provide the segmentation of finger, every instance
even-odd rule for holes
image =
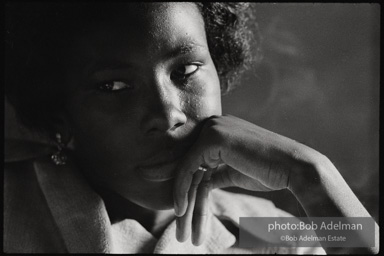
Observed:
[[[201,182],[197,191],[195,206],[192,222],[192,243],[196,246],[201,245],[205,239],[206,232],[205,231],[208,215],[209,202],[210,182],[212,170],[208,170],[204,175],[202,182]]]
[[[185,213],[182,217],[177,217],[176,220],[177,227],[176,228],[176,237],[179,242],[183,242],[187,240],[190,235],[191,231],[191,226],[193,214],[196,198],[197,189],[202,179],[204,172],[202,171],[197,171],[195,175],[193,176],[193,180],[188,195],[188,201],[189,203]]]
[[[250,190],[255,191],[271,191],[272,189],[266,186],[256,179],[241,173],[231,167],[227,165],[223,165],[218,168],[212,175],[211,180],[211,190],[219,188],[232,187],[239,187]]]
[[[189,193],[188,193],[190,189],[194,174],[202,163],[202,161],[192,161],[189,159],[184,159],[183,163],[179,165],[179,171],[176,177],[174,185],[174,204],[175,212],[176,216],[183,216],[187,210],[188,202],[187,198]],[[189,166],[186,168],[182,167],[184,166]],[[191,164],[187,163],[191,162]],[[190,158],[192,157],[187,157]]]
[[[183,216],[187,209],[188,203],[187,199],[193,176],[198,169],[201,165],[205,164],[204,161],[203,150],[197,144],[191,148],[191,149],[186,155],[183,160],[179,165],[177,175],[175,179],[174,188],[174,204],[175,212],[176,216]]]
[[[188,203],[187,198],[193,175],[197,171],[199,167],[203,165],[207,166],[211,168],[215,168],[219,165],[223,163],[220,157],[220,150],[214,146],[206,147],[208,145],[199,144],[195,144],[186,155],[183,160],[179,165],[177,175],[175,179],[174,188],[174,194],[175,212],[176,216],[182,216],[185,212],[187,208]]]

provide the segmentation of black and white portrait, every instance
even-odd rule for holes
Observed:
[[[376,4],[298,3],[166,2],[62,1],[5,1],[5,125],[3,249],[7,253],[123,253],[196,254],[241,253],[272,254],[379,253],[379,122],[380,6]],[[313,224],[305,230],[278,221],[290,220],[304,223],[304,218]],[[271,218],[271,224],[246,225],[246,219],[257,221]],[[313,225],[314,220],[322,221],[324,225]],[[315,237],[308,245],[308,236]]]

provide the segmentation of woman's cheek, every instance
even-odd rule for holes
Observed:
[[[221,93],[219,80],[217,76],[216,72],[206,72],[199,82],[196,87],[196,96],[193,101],[193,104],[197,114],[204,118],[209,117],[213,115],[221,115],[222,111],[221,104]]]
[[[182,108],[185,113],[191,118],[197,121],[202,120],[213,115],[221,115],[221,100],[220,93],[216,93],[210,89],[204,89],[192,94],[184,94],[181,100],[182,104]]]
[[[129,144],[128,141],[134,139],[129,135],[133,133],[135,127],[132,127],[130,120],[134,119],[134,111],[123,106],[117,100],[113,103],[102,100],[96,97],[79,97],[79,100],[73,100],[68,108],[68,113],[70,129],[76,143],[76,147],[84,157],[95,159],[100,163],[109,162],[108,159],[114,159],[125,158],[120,156],[120,152],[126,152]],[[120,113],[118,109],[125,109],[124,113]]]

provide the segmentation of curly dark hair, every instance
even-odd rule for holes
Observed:
[[[110,14],[117,10],[120,3],[81,3],[69,2],[15,3],[7,2],[6,7],[6,13],[5,89],[8,100],[14,108],[21,122],[30,129],[40,132],[54,132],[53,124],[57,121],[55,117],[63,107],[68,93],[64,86],[59,86],[63,81],[63,70],[69,65],[66,61],[68,41],[76,35],[85,31],[88,25],[100,23],[111,18]],[[209,49],[220,79],[222,94],[226,94],[238,85],[239,77],[259,56],[259,38],[252,5],[245,3],[202,3],[196,3],[204,19]]]

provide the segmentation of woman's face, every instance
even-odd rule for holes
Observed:
[[[190,3],[164,3],[160,4],[146,4],[145,8],[131,6],[112,22],[87,31],[74,45],[73,61],[68,76],[71,92],[66,109],[66,115],[75,144],[75,151],[81,160],[84,171],[95,183],[115,192],[138,205],[154,210],[169,209],[173,207],[172,188],[177,165],[192,144],[196,141],[201,125],[201,121],[213,115],[221,115],[221,101],[219,79],[208,49],[203,19],[197,7]]]

